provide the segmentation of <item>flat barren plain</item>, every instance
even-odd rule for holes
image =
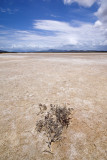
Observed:
[[[107,73],[107,53],[38,53],[9,53],[0,55],[0,160],[106,160],[107,156],[107,118]],[[72,112],[70,122],[68,128],[64,128],[61,134],[61,139],[52,143],[50,148],[49,148],[45,132],[37,132],[36,127],[37,120],[43,119],[43,113],[40,109],[40,104],[46,105],[46,112],[48,112],[50,108],[50,104],[62,106],[66,106],[67,108],[71,108]]]

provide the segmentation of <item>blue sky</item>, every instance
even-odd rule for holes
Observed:
[[[0,50],[17,51],[32,51],[50,49],[65,49],[70,50],[68,49],[85,50],[107,50],[107,0],[0,0]]]

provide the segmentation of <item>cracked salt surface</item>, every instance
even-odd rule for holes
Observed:
[[[107,59],[101,59],[95,60],[91,60],[87,59],[89,60],[79,59],[81,58],[77,59],[72,59],[74,58],[70,59],[64,58],[66,59],[62,58],[63,59],[59,58],[54,58],[50,59],[50,58],[45,59],[47,58],[41,60],[45,61],[56,62],[60,62],[64,63],[62,62],[66,63],[70,63],[74,65],[83,65],[88,64],[86,65],[91,65],[96,64],[94,65],[101,64],[107,64]]]
[[[0,55],[0,125],[0,159],[3,160],[7,159],[10,160],[16,159],[19,160],[36,160],[83,160],[106,160],[106,150],[107,146],[106,142],[107,138],[106,125],[107,101],[107,55],[100,53],[102,54],[93,54],[89,55],[85,54],[81,54],[75,56],[68,54],[60,54],[56,55],[51,54],[51,58],[49,54],[39,54],[33,55],[29,54],[25,55],[20,54],[12,56],[8,55]],[[70,125],[67,130],[68,131],[64,130],[63,134],[63,138],[61,142],[56,142],[53,146],[53,154],[46,153],[42,152],[47,148],[46,142],[41,133],[38,137],[35,131],[36,123],[38,121],[37,114],[39,111],[38,104],[40,103],[50,105],[51,103],[60,105],[67,104],[69,107],[74,108],[72,119]]]

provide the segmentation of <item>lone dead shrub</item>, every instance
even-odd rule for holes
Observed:
[[[50,104],[50,108],[49,112],[46,113],[42,120],[39,120],[36,124],[36,130],[39,132],[45,131],[44,132],[48,138],[48,145],[49,149],[51,147],[51,143],[54,142],[59,141],[61,139],[61,135],[64,128],[65,127],[67,128],[68,127],[70,123],[70,118],[71,110],[69,107],[68,110],[65,106],[63,107]],[[40,108],[42,108],[42,104],[39,104]],[[44,108],[44,105],[43,106]]]

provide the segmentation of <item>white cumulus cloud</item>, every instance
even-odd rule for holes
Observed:
[[[54,48],[57,49],[68,49],[67,46],[70,49],[97,49],[98,46],[102,46],[106,45],[107,41],[105,32],[106,33],[105,29],[100,21],[96,21],[94,24],[88,23],[80,23],[80,26],[76,27],[73,27],[73,25],[66,22],[57,21],[51,20],[38,20],[40,21],[35,21],[33,25],[36,30],[35,31],[19,30],[12,30],[14,31],[9,30],[4,31],[2,30],[0,34],[0,43],[2,47],[5,47],[6,45],[7,49],[14,50],[25,50],[23,49],[30,50],[42,50]],[[52,33],[48,33],[49,30]]]
[[[54,31],[65,32],[71,30],[71,26],[67,23],[58,21],[48,20],[36,20],[34,24],[34,28],[37,29],[46,30],[50,31]]]
[[[100,0],[100,6],[98,10],[95,14],[99,19],[101,21],[105,24],[106,23],[107,25],[107,0]]]
[[[5,27],[1,27],[0,36],[0,49],[15,50],[20,50],[24,51],[24,50],[28,51],[34,50],[32,51],[38,50],[42,50],[54,48],[57,49],[87,49],[99,49],[106,48],[107,51],[107,0],[99,0],[97,2],[99,1],[99,8],[95,15],[97,18],[96,22],[92,23],[80,22],[76,21],[75,23],[79,25],[76,26],[72,24],[75,22],[71,23],[62,21],[48,20],[35,20],[33,24],[33,30],[9,30]],[[83,0],[82,2],[79,0],[77,1],[82,4],[83,2],[86,6],[90,6],[94,0],[93,1]],[[74,1],[68,0],[70,4]],[[65,0],[65,4],[66,2],[67,0]],[[85,4],[87,1],[87,5]]]
[[[64,4],[73,4],[71,3],[76,2],[80,5],[86,7],[90,7],[96,2],[94,1],[99,1],[97,0],[63,0],[64,2]]]

